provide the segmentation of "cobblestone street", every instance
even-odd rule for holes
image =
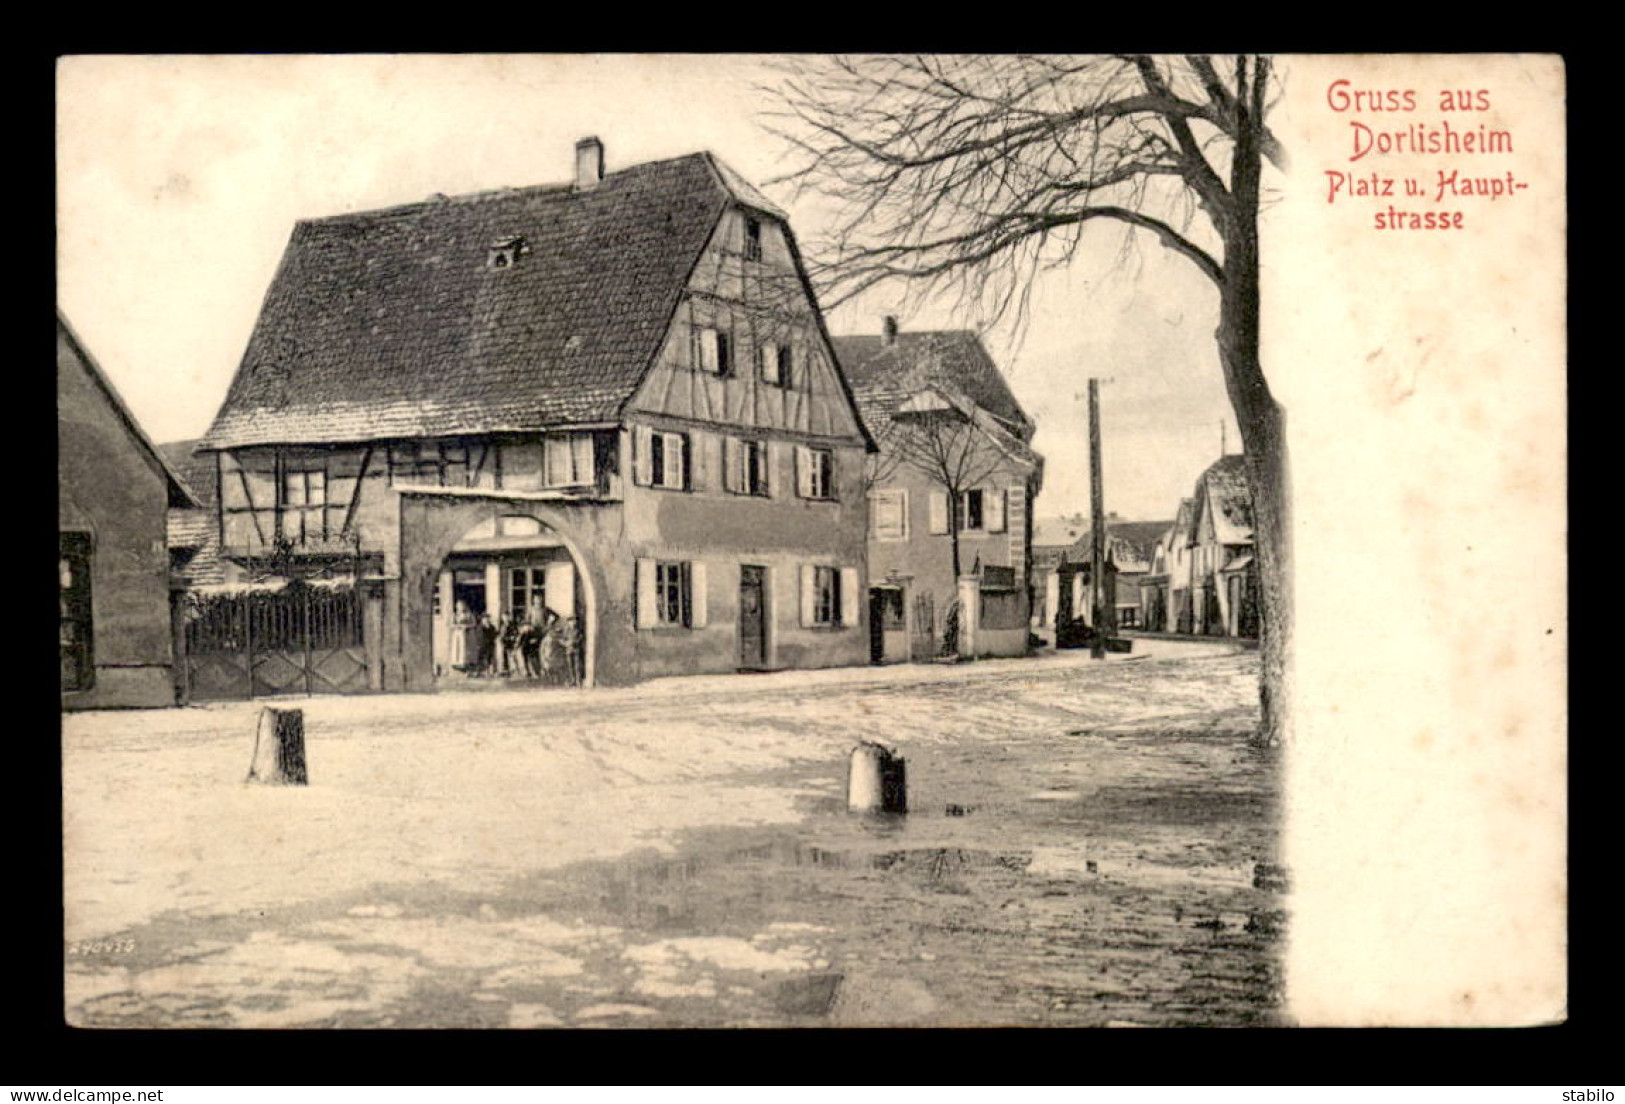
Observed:
[[[1277,864],[1278,761],[1248,742],[1256,716],[1257,657],[1219,642],[1138,641],[1135,655],[1092,664],[1082,652],[973,664],[665,680],[629,690],[302,699],[311,779],[306,789],[244,786],[258,703],[64,718],[68,1016],[78,1026],[391,1027],[1248,1024],[1276,1023],[1285,882]],[[846,753],[864,737],[896,746],[907,758],[911,812],[905,817],[859,818],[844,811]]]

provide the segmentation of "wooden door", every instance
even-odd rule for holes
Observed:
[[[766,666],[766,633],[765,570],[762,566],[741,565],[739,608],[740,668],[758,669]]]
[[[887,597],[886,592],[879,588],[871,588],[869,596],[870,661],[877,665],[885,660],[884,631]]]

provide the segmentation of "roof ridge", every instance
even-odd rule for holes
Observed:
[[[451,206],[470,206],[505,198],[553,193],[570,194],[576,191],[575,185],[568,181],[523,185],[507,185],[458,194],[435,193],[425,199],[297,219],[299,224],[317,224],[342,221],[362,217],[415,214]],[[653,161],[641,162],[606,173],[598,187],[585,194],[594,194],[612,179],[688,160],[714,156],[708,151],[696,151],[691,153]]]

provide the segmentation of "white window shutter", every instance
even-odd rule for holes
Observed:
[[[940,535],[948,533],[948,496],[946,492],[940,491],[933,491],[929,493],[928,505],[929,509],[928,528],[929,533],[933,535]]]
[[[841,602],[841,624],[846,627],[857,627],[860,623],[859,575],[857,568],[845,567],[840,570]]]
[[[635,426],[633,433],[634,463],[634,483],[646,486],[652,484],[652,449],[653,431],[647,426]]]
[[[690,566],[690,625],[694,628],[704,628],[708,622],[706,565],[702,562],[693,562]]]
[[[687,447],[692,450],[684,473],[683,466],[679,466],[680,478],[686,473],[687,479],[680,484],[686,489],[703,488],[709,485],[711,465],[712,435],[696,431],[687,437]]]
[[[653,628],[657,622],[656,561],[649,559],[637,559],[636,564],[635,591],[636,613],[636,627],[640,629]]]
[[[547,608],[565,618],[572,618],[576,617],[574,584],[575,572],[573,563],[569,561],[555,561],[545,565],[545,596]]]
[[[697,489],[708,490],[718,489],[718,484],[726,482],[725,445],[727,438],[715,435],[707,435],[707,441],[704,482],[696,484]]]
[[[811,454],[809,449],[803,446],[796,446],[795,453],[795,459],[798,493],[802,498],[811,497]]]
[[[685,443],[684,438],[677,434],[664,434],[664,468],[663,477],[664,485],[670,488],[687,489],[683,478]]]
[[[984,519],[987,532],[1003,532],[1006,527],[1006,500],[1004,492],[996,489],[984,492]]]
[[[817,575],[815,565],[803,564],[800,573],[800,617],[802,627],[812,627],[816,621],[816,579]]]
[[[594,457],[594,439],[592,435],[584,433],[573,436],[571,446],[576,481],[582,483],[590,483],[595,481],[596,477]]]
[[[740,474],[740,441],[733,437],[722,438],[723,450],[724,491],[737,492],[742,489]]]

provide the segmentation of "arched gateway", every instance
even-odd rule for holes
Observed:
[[[490,499],[448,498],[431,493],[403,495],[403,511],[417,516],[401,530],[414,538],[403,542],[402,577],[412,583],[403,594],[402,626],[410,683],[447,687],[492,680],[525,681],[540,685],[594,686],[597,627],[594,578],[579,547],[544,509],[528,503]]]

